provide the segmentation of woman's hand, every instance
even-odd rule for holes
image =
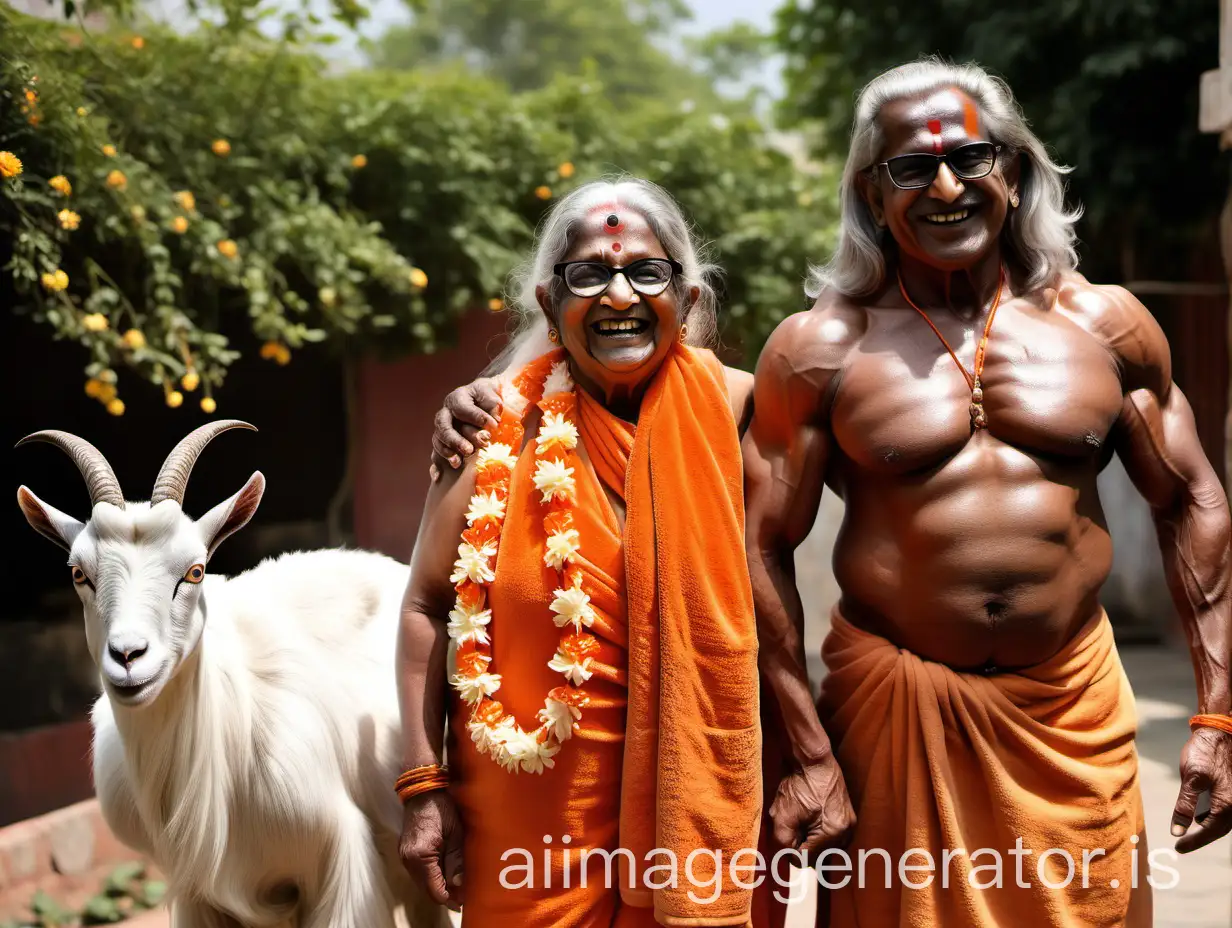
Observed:
[[[446,398],[434,419],[432,477],[433,481],[439,478],[438,461],[446,461],[455,469],[461,466],[463,459],[474,453],[477,447],[483,447],[490,437],[488,431],[496,426],[501,404],[496,378],[480,378],[470,384],[452,391]]]
[[[403,830],[399,845],[399,853],[404,866],[414,881],[424,889],[435,903],[459,912],[463,903],[463,837],[461,821],[455,804],[447,790],[439,789],[415,797],[405,804]]]
[[[844,847],[850,841],[856,818],[839,766],[832,756],[823,761],[806,766],[791,773],[781,781],[769,812],[774,828],[774,839],[783,847],[803,851],[810,859],[821,850]]]

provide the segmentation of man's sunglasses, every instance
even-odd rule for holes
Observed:
[[[901,155],[873,165],[873,169],[884,166],[893,183],[901,189],[921,189],[931,186],[943,161],[957,178],[964,180],[972,180],[984,177],[991,173],[1002,146],[982,141],[960,146],[942,155],[919,153]]]
[[[613,267],[597,262],[578,261],[558,264],[553,267],[553,273],[563,279],[568,289],[576,296],[588,298],[600,295],[609,287],[616,274],[622,274],[635,292],[648,296],[657,296],[666,290],[675,275],[682,272],[682,265],[671,259],[648,258],[636,261],[625,267]]]

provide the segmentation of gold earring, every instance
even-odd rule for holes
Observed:
[[[1010,198],[1010,203],[1012,207],[1017,208],[1019,205],[1019,197],[1016,191],[1011,193]]]
[[[558,331],[554,328],[550,328],[548,334],[549,340],[553,343],[557,343],[559,340],[559,335]]]
[[[680,329],[680,333],[679,336],[682,341],[686,339],[688,332],[688,328],[687,324],[683,324]]]

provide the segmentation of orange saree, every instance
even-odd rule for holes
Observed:
[[[596,618],[589,630],[599,641],[579,727],[542,774],[509,773],[478,751],[467,734],[465,708],[454,704],[450,758],[465,835],[463,926],[668,926],[747,925],[752,892],[733,884],[727,864],[735,850],[757,847],[761,794],[755,625],[744,551],[740,450],[719,364],[709,353],[677,347],[649,386],[636,427],[613,416],[581,390],[576,391],[581,473],[575,474],[581,570]],[[548,611],[557,575],[543,563],[544,530],[541,507],[532,483],[533,455],[521,454],[513,474],[494,579],[489,591],[493,664],[504,679],[498,695],[505,708],[527,728],[561,677],[547,665],[561,636]],[[644,871],[657,848],[677,855],[673,885],[666,870]],[[722,852],[720,868],[709,858],[693,861],[691,882],[684,864],[697,848]],[[623,531],[603,487],[624,501],[627,515]],[[529,409],[525,437],[530,445],[539,423]]]

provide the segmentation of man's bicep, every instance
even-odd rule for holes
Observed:
[[[1222,488],[1201,444],[1191,406],[1179,387],[1172,383],[1163,402],[1155,392],[1148,389],[1134,390],[1125,397],[1117,431],[1116,450],[1133,484],[1155,510],[1170,510],[1188,496],[1202,499],[1212,494],[1223,496]]]

